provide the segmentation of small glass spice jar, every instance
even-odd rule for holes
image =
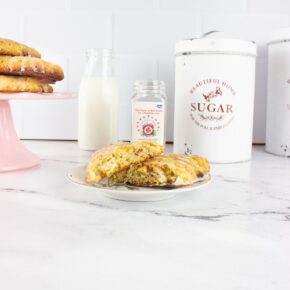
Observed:
[[[165,128],[166,106],[166,101],[165,84],[163,81],[157,80],[150,81],[144,80],[134,82],[134,94],[132,100],[132,130],[131,141],[152,141],[164,145],[165,143]]]

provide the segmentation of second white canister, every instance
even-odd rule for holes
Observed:
[[[290,157],[290,28],[284,28],[272,32],[268,46],[268,81],[267,104],[267,117],[266,140],[266,151],[277,155]]]
[[[207,157],[211,162],[226,163],[246,161],[251,158],[255,77],[256,44],[250,41],[224,38],[200,38],[181,41],[176,44],[175,108],[174,141],[174,153],[198,154]]]

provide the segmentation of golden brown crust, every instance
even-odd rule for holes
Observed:
[[[53,92],[53,88],[49,85],[45,83],[43,83],[38,80],[31,78],[27,77],[15,76],[6,76],[0,75],[0,92],[12,93],[23,92],[41,93],[43,92],[47,93],[51,93]]]
[[[23,44],[12,40],[1,38],[0,39],[0,55],[19,56],[31,56],[39,58],[41,58],[41,54],[36,50],[35,49]]]
[[[189,156],[196,164],[196,172],[199,178],[206,174],[210,172],[210,165],[208,159],[205,158],[200,156],[194,155],[189,155]]]
[[[62,68],[58,65],[53,64],[45,61],[39,58],[32,57],[14,56],[15,57],[7,56],[0,56],[0,74],[13,75],[32,77],[36,78],[50,80],[47,82],[51,83],[62,80],[64,78],[64,74]]]
[[[108,177],[129,167],[130,165],[142,162],[152,157],[160,154],[164,152],[164,147],[156,143],[152,142],[140,141],[129,143],[119,143],[107,146],[95,152],[90,161],[87,167],[86,174],[86,181],[89,183],[96,183],[107,177]]]
[[[189,156],[182,154],[171,154],[167,155],[163,155],[157,156],[139,164],[132,165],[127,169],[115,174],[109,178],[109,184],[122,184],[127,183],[138,186],[169,186],[167,185],[182,186],[189,185],[198,180],[198,177],[202,177],[209,172],[209,165],[207,159],[197,156]]]

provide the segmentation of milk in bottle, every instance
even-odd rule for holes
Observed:
[[[118,122],[118,97],[117,82],[114,73],[113,55],[112,50],[106,49],[91,49],[87,51],[87,63],[84,75],[81,82],[79,93],[79,116],[78,137],[79,147],[84,150],[96,150],[102,147],[117,141],[118,137],[118,132],[117,128]]]

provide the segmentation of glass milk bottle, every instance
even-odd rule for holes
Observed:
[[[165,85],[163,81],[155,80],[153,81],[136,81],[134,85],[134,93],[132,101],[132,132],[131,141],[152,141],[164,145],[165,143],[165,122],[166,102]]]
[[[84,150],[96,150],[102,147],[117,141],[118,137],[118,132],[117,128],[118,122],[118,100],[117,83],[114,70],[114,57],[111,49],[90,49],[86,51],[87,61],[84,75],[81,81],[79,92],[79,107],[78,130],[78,137],[79,147]]]

